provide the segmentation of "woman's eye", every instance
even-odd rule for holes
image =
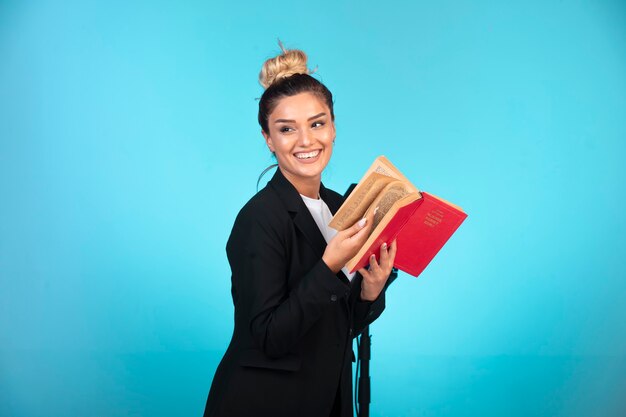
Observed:
[[[323,126],[326,123],[319,121],[317,121],[313,123],[312,126],[313,127]]]
[[[281,133],[285,133],[291,130],[291,128],[286,126],[284,126],[279,129],[279,130]]]

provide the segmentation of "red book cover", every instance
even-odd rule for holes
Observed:
[[[422,198],[400,208],[383,230],[368,248],[358,262],[351,269],[351,273],[369,264],[369,258],[373,253],[379,258],[379,248],[385,241],[388,245],[397,238],[397,251],[394,263],[395,267],[407,273],[416,277],[421,273],[466,218],[467,214],[444,201],[426,192],[421,192]]]
[[[420,274],[440,250],[465,219],[467,214],[426,192],[422,192],[422,202],[398,234],[397,239],[398,248],[394,263],[395,267],[407,273],[416,277]]]

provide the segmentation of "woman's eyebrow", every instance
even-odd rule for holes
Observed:
[[[274,122],[277,123],[295,123],[295,120],[287,119],[278,119]],[[315,119],[322,116],[324,116],[327,114],[324,112],[322,112],[309,118],[306,120],[309,121]]]

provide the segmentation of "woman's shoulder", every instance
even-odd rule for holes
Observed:
[[[270,187],[265,187],[249,199],[240,210],[235,220],[235,225],[249,225],[252,223],[276,223],[288,219],[288,212],[283,206],[280,200],[276,194]]]
[[[289,229],[289,223],[290,219],[288,211],[283,207],[281,202],[268,186],[253,196],[240,210],[235,219],[227,244],[227,251],[235,251],[239,248],[257,244],[260,242],[284,242],[286,233]]]

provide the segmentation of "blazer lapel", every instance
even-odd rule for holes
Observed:
[[[318,256],[322,257],[327,244],[320,230],[297,190],[284,176],[281,171],[278,169],[268,184],[275,190],[287,209],[291,214],[295,225],[302,233]],[[342,199],[337,198],[325,188],[323,184],[320,184],[320,196],[328,206],[333,216],[342,204]],[[337,275],[346,285],[351,286],[354,282],[353,278],[352,283],[340,269]]]
[[[295,225],[300,230],[317,254],[321,257],[327,244],[323,236],[311,214],[295,187],[287,180],[278,168],[269,184],[277,193],[292,216]]]
[[[331,194],[321,182],[320,187],[320,196],[328,206],[332,214],[334,215],[340,207],[343,202],[343,198],[340,199],[335,197],[336,193]]]

